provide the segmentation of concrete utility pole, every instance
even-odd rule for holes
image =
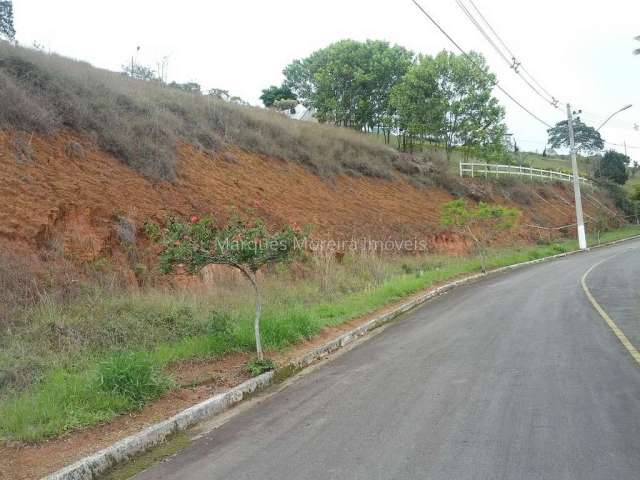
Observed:
[[[570,148],[573,176],[573,183],[575,200],[577,229],[579,248],[583,250],[587,249],[586,237],[583,217],[581,196],[580,187],[580,179],[577,162],[575,145],[572,110],[570,104],[567,104],[568,127],[569,131]]]

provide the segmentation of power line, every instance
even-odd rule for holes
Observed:
[[[636,149],[640,149],[640,147],[627,144],[621,144],[605,141],[604,143],[609,145],[621,147],[625,148]]]
[[[518,74],[525,83],[539,96],[555,108],[559,108],[559,100],[541,85],[526,69],[517,59],[517,57],[483,14],[473,0],[467,0],[477,14],[511,58],[511,61],[496,43],[464,4],[462,0],[456,0],[457,4],[482,35],[516,74]],[[532,81],[547,97],[531,84]],[[630,125],[625,122],[625,127],[632,128]],[[531,81],[527,80],[522,73],[524,73]],[[591,122],[596,122],[592,117]]]
[[[524,73],[530,78],[532,82],[536,84],[540,90],[541,90],[551,99],[550,103],[556,107],[559,102],[556,98],[533,77],[521,63],[516,60],[517,57],[491,25],[487,19],[476,5],[473,0],[469,0],[469,2],[473,8],[498,40],[510,56],[513,62],[512,66],[517,64],[522,71]],[[514,68],[515,72],[519,74],[519,71]],[[521,75],[522,79],[526,81],[526,79]]]
[[[511,60],[493,40],[480,23],[473,15],[461,0],[456,0],[458,6],[476,28],[493,48],[502,58],[505,62],[523,82],[525,82],[530,89],[543,100],[554,108],[558,108],[558,100],[552,95],[546,94],[550,97],[548,98],[537,89],[533,83],[526,78],[520,70],[524,68],[504,42],[498,35],[491,25],[473,2],[470,2],[473,7],[490,30],[511,56]],[[530,74],[528,75],[535,81]]]
[[[470,4],[498,41],[511,57],[510,60],[498,45],[497,45],[490,36],[461,0],[456,0],[457,4],[473,24],[503,59],[506,63],[538,96],[558,110],[559,101],[544,88],[524,67],[517,59],[515,55],[502,39],[473,1],[474,0],[468,0]],[[544,91],[543,95],[540,90]],[[526,77],[522,73],[526,73]]]
[[[481,66],[477,64],[475,60],[444,30],[432,16],[428,14],[424,8],[415,0],[411,0],[416,6],[438,29],[461,53],[482,73],[487,76],[487,74]],[[553,127],[528,109],[503,88],[496,80],[492,84],[523,110],[539,122],[549,128]]]

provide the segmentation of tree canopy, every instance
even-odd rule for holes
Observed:
[[[604,147],[604,142],[599,132],[592,127],[588,126],[578,117],[573,120],[575,146],[576,152],[580,153],[591,154],[601,151]],[[569,147],[570,145],[568,122],[567,119],[559,122],[553,127],[547,130],[549,137],[549,145],[555,148]]]
[[[284,69],[285,84],[305,107],[312,108],[316,120],[359,130],[383,132],[386,143],[390,142],[392,132],[397,135],[399,146],[402,150],[412,150],[417,143],[432,142],[444,145],[448,151],[455,147],[464,147],[466,152],[487,156],[505,151],[504,140],[506,129],[504,122],[504,110],[492,94],[495,78],[489,71],[484,58],[480,54],[458,55],[444,51],[434,57],[414,54],[405,48],[382,41],[359,42],[351,40],[344,40],[312,53],[308,58],[296,60]]]
[[[292,255],[298,242],[303,241],[303,235],[297,227],[286,226],[279,230],[271,231],[261,219],[250,222],[236,216],[230,218],[226,225],[221,228],[210,218],[201,219],[197,216],[192,216],[189,222],[184,222],[174,219],[170,219],[166,228],[162,230],[155,224],[148,224],[147,229],[153,238],[158,239],[164,248],[160,256],[160,266],[162,271],[168,274],[175,265],[183,265],[192,273],[209,264],[224,264],[238,269],[252,284],[256,295],[256,311],[254,326],[257,355],[259,362],[263,360],[260,331],[260,323],[262,303],[260,290],[256,274],[260,268],[266,265],[284,261]]]
[[[600,162],[599,168],[596,171],[596,177],[606,178],[621,185],[625,184],[629,176],[627,170],[630,160],[628,156],[613,150],[610,150],[605,153]]]
[[[15,40],[15,36],[16,32],[14,26],[13,5],[11,0],[0,0],[0,37],[4,37],[11,41]]]
[[[434,57],[428,56],[420,56],[393,90],[391,98],[397,112],[397,124],[400,134],[411,142],[415,138],[443,143],[448,151],[455,146],[462,146],[469,150],[503,150],[505,139],[504,110],[492,94],[495,77],[490,73],[483,57],[475,52],[469,54],[470,58],[444,51]]]
[[[413,59],[413,53],[405,48],[382,41],[373,41],[359,42],[352,40],[342,40],[315,52],[308,57],[300,60],[296,60],[284,69],[285,83],[306,108],[312,108],[318,121],[360,130],[364,129],[372,130],[376,127],[390,128],[394,113],[389,100],[391,88],[405,74]]]
[[[290,100],[297,101],[296,95],[291,91],[290,87],[286,85],[278,86],[273,85],[262,90],[262,94],[260,98],[264,105],[264,106],[268,108],[274,106],[275,103],[282,100]]]

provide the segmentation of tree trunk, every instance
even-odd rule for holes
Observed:
[[[256,298],[255,307],[254,329],[256,346],[257,357],[260,362],[264,359],[261,341],[260,323],[262,304],[261,292],[257,280],[255,273],[242,267],[238,267],[251,283],[254,289]]]
[[[482,273],[487,273],[486,266],[486,262],[484,249],[480,241],[473,232],[471,228],[467,224],[466,228],[469,234],[475,243],[478,253],[480,260]]]

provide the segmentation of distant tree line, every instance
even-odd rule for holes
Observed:
[[[344,40],[332,44],[286,66],[283,72],[285,79],[281,86],[272,86],[264,90],[261,98],[266,107],[275,107],[276,101],[285,99],[298,102],[311,110],[318,121],[357,130],[382,134],[386,143],[390,143],[394,135],[401,150],[408,151],[426,143],[442,145],[449,151],[455,147],[462,147],[470,153],[504,152],[506,127],[504,123],[504,110],[492,94],[495,77],[489,72],[484,59],[480,54],[472,53],[467,57],[443,51],[436,56],[418,55],[403,47],[382,41],[369,40],[365,42]]]

